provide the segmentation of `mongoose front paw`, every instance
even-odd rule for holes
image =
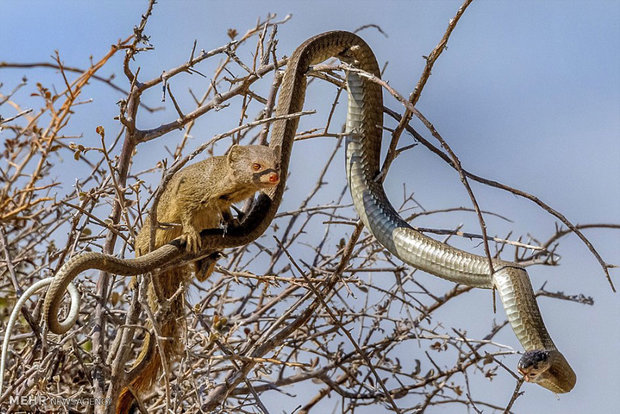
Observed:
[[[230,210],[225,210],[221,212],[220,222],[220,226],[223,230],[225,235],[229,226],[233,226],[234,227],[239,226],[240,222],[239,215],[236,219],[233,215]],[[240,212],[235,206],[231,206],[231,207]]]
[[[199,232],[194,229],[185,232],[182,237],[186,244],[186,250],[194,254],[200,253],[201,244],[201,240]]]

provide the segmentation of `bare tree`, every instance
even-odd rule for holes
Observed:
[[[333,102],[312,119],[314,127],[298,132],[297,141],[329,137],[332,150],[323,157],[312,190],[294,206],[287,204],[274,221],[272,227],[259,241],[226,252],[217,271],[206,283],[191,285],[184,355],[165,376],[162,386],[146,397],[141,410],[183,412],[269,412],[263,400],[298,388],[313,394],[299,399],[296,413],[307,413],[332,395],[340,398],[342,413],[373,405],[397,412],[424,412],[429,406],[464,405],[475,412],[490,411],[509,412],[520,393],[521,379],[503,358],[519,351],[494,340],[508,322],[500,322],[479,338],[442,326],[438,311],[472,288],[457,285],[440,294],[425,286],[414,270],[393,259],[362,227],[352,206],[346,202],[347,187],[326,184],[325,177],[341,149],[343,134],[334,116],[343,86],[340,65],[330,62],[312,69],[311,80],[326,80],[339,90]],[[132,256],[133,238],[172,174],[195,157],[224,148],[232,142],[265,142],[279,84],[278,69],[287,63],[277,48],[277,27],[290,19],[269,15],[242,34],[229,30],[230,42],[209,51],[199,51],[195,43],[186,61],[149,80],[140,75],[140,57],[150,52],[147,25],[153,5],[153,0],[132,35],[120,40],[87,68],[68,67],[57,54],[52,62],[27,64],[1,63],[0,68],[53,68],[65,87],[57,91],[38,83],[39,108],[23,108],[18,101],[26,80],[0,95],[0,106],[12,106],[17,114],[0,121],[5,139],[0,194],[1,288],[5,313],[24,290],[45,275],[52,276],[69,257],[90,249],[123,256]],[[38,324],[41,300],[33,300],[21,310],[25,323],[12,338],[9,365],[4,379],[8,386],[0,399],[4,411],[55,409],[53,397],[72,403],[66,410],[108,412],[123,383],[123,371],[139,349],[148,317],[139,306],[145,301],[126,279],[89,271],[80,283],[84,301],[79,324],[66,335],[44,337]],[[580,231],[590,226],[619,228],[612,224],[576,226],[534,196],[467,171],[431,123],[415,107],[433,67],[470,0],[465,2],[449,25],[443,37],[427,59],[426,69],[408,99],[377,78],[387,91],[403,103],[404,109],[384,108],[385,115],[396,120],[383,170],[385,176],[395,158],[418,145],[429,149],[458,171],[465,186],[471,179],[533,201],[563,224],[549,237],[491,237],[486,234],[483,217],[503,213],[480,210],[470,189],[474,208],[452,207],[431,211],[419,209],[420,203],[407,191],[399,210],[409,218],[455,210],[477,212],[482,228],[479,234],[465,233],[458,229],[419,229],[442,236],[447,244],[457,237],[482,241],[490,257],[511,250],[519,264],[557,265],[558,240],[572,232],[578,234],[608,273],[609,266]],[[79,96],[94,83],[102,83],[125,95],[119,103],[118,122],[85,133],[99,143],[86,147],[69,131],[77,106],[90,103]],[[241,101],[238,126],[190,149],[192,132],[196,119],[220,111],[237,111],[228,104]],[[469,376],[480,372],[490,380],[497,376],[514,377],[514,387],[505,391],[504,405],[471,392]],[[159,89],[166,104],[175,107],[176,116],[145,129],[159,109],[145,104],[143,95]],[[189,75],[210,79],[203,91],[188,91],[194,107],[185,106],[188,96],[177,100],[176,80]],[[169,153],[159,164],[137,169],[139,154],[163,138]],[[61,158],[74,157],[76,179],[70,192],[62,193],[56,180]],[[124,53],[122,81],[99,75],[113,56]],[[592,297],[539,290],[538,294],[592,305]],[[412,116],[422,120],[438,146],[411,127]],[[404,130],[416,137],[416,144],[397,147]],[[203,74],[202,64],[220,58],[211,76]],[[420,352],[403,360],[403,350],[416,348]],[[38,405],[28,405],[21,397],[31,398]],[[92,405],[91,397],[104,404]]]

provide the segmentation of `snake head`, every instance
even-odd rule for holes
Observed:
[[[545,373],[551,366],[549,351],[541,350],[532,350],[524,353],[518,364],[518,370],[523,376],[525,381],[536,383],[541,375]]]
[[[576,383],[576,375],[563,355],[558,351],[554,349],[552,350],[533,350],[525,352],[518,364],[518,370],[524,376],[524,380],[530,382],[535,383],[555,393],[566,393],[572,390]]]

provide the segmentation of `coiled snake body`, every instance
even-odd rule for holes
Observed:
[[[519,369],[528,381],[534,382],[556,393],[570,392],[576,381],[576,376],[565,358],[556,348],[545,327],[526,271],[516,264],[494,259],[492,274],[487,257],[471,254],[430,238],[416,231],[404,221],[390,204],[380,182],[375,180],[379,173],[383,107],[381,86],[361,76],[356,72],[348,72],[346,80],[349,97],[348,102],[346,152],[346,172],[354,205],[365,226],[384,247],[405,262],[417,268],[442,278],[467,285],[482,288],[496,288],[501,298],[511,326],[526,352],[519,363]],[[321,34],[309,39],[299,46],[288,61],[280,92],[276,115],[292,114],[302,110],[305,94],[307,69],[312,65],[334,56],[356,68],[379,77],[379,67],[371,48],[358,36],[349,32],[335,31]],[[71,326],[78,315],[69,315],[63,323],[58,320],[58,309],[66,288],[79,273],[89,268],[95,268],[123,275],[140,274],[188,256],[180,244],[170,244],[137,259],[120,259],[105,255],[89,253],[75,257],[63,266],[50,286],[44,301],[44,317],[53,333],[65,333]],[[227,229],[226,235],[220,229],[210,229],[202,232],[202,246],[209,251],[246,244],[260,236],[269,225],[279,206],[285,188],[290,156],[299,118],[274,121],[270,147],[281,147],[280,183],[272,192],[259,196],[254,206],[240,226]]]

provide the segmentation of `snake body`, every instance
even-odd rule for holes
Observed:
[[[65,290],[78,275],[85,270],[94,269],[103,270],[115,274],[127,276],[142,274],[169,263],[173,254],[179,253],[180,249],[173,244],[168,244],[157,250],[156,254],[145,255],[134,259],[123,259],[110,255],[92,252],[84,253],[74,256],[63,265],[51,283],[46,294],[43,307],[43,317],[51,331],[56,334],[62,334],[68,331],[73,325],[76,319],[71,310],[65,320],[59,321],[59,310]]]
[[[382,113],[383,104],[380,84],[363,79],[357,72],[348,72],[347,77],[348,103],[346,154],[346,170],[350,189],[355,208],[364,224],[381,245],[404,262],[441,278],[479,288],[497,288],[512,328],[526,352],[519,364],[519,370],[525,374],[525,379],[538,384],[556,393],[570,392],[576,382],[576,375],[562,354],[557,350],[544,325],[527,272],[517,264],[493,259],[493,268],[490,267],[488,258],[463,251],[428,237],[415,230],[403,220],[390,203],[380,182],[376,179],[380,172],[380,160]],[[336,32],[322,36],[338,36],[344,38],[349,47],[343,60],[366,72],[379,77],[379,68],[372,50],[363,40],[354,35]]]
[[[576,376],[565,358],[556,348],[545,327],[526,271],[515,263],[493,259],[493,272],[486,257],[475,255],[452,247],[417,232],[403,220],[391,205],[380,182],[375,179],[379,173],[383,110],[381,86],[363,77],[358,72],[347,72],[348,103],[346,153],[346,172],[354,205],[365,226],[384,247],[403,261],[417,268],[447,280],[481,288],[497,288],[513,330],[526,352],[519,364],[519,370],[524,373],[525,379],[558,393],[571,391],[576,381]],[[297,48],[288,62],[280,90],[276,115],[292,114],[302,110],[306,86],[306,74],[310,66],[334,56],[356,68],[379,77],[379,67],[371,48],[358,36],[349,32],[335,31],[321,34],[309,39]],[[280,184],[268,193],[260,195],[241,225],[227,229],[225,235],[219,228],[202,231],[202,245],[204,249],[213,250],[246,244],[258,238],[270,224],[278,208],[284,192],[292,147],[298,123],[298,118],[278,120],[274,122],[270,144],[272,148],[281,147]],[[48,290],[44,304],[44,317],[54,333],[64,333],[71,325],[58,322],[58,308],[67,285],[81,272],[92,267],[121,275],[132,275],[147,272],[188,255],[178,243],[165,246],[137,259],[119,259],[112,256],[90,253],[77,256],[63,266]]]

